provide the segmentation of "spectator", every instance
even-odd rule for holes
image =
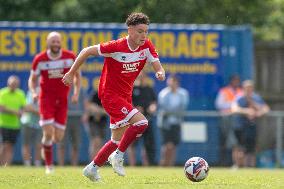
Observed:
[[[161,129],[161,131],[163,142],[161,152],[161,156],[160,165],[165,166],[170,166],[174,165],[175,161],[176,151],[176,147],[180,141],[180,127],[183,120],[183,116],[181,116],[180,112],[185,111],[188,105],[189,99],[189,95],[186,89],[179,87],[179,79],[174,75],[172,75],[168,78],[167,83],[168,87],[164,88],[158,95],[158,102],[160,114],[163,116],[157,119],[161,119],[158,124]]]
[[[246,166],[251,167],[255,167],[256,160],[255,156],[256,144],[256,131],[257,119],[262,116],[269,112],[269,107],[263,100],[259,95],[254,92],[254,85],[251,80],[247,80],[243,82],[243,95],[240,95],[232,105],[232,112],[240,114],[240,118],[238,123],[239,123],[235,129],[235,134],[237,138],[241,151],[237,155],[233,153],[234,162],[236,167]]]
[[[74,90],[72,87],[72,91],[69,93],[68,98],[68,109],[67,126],[65,132],[65,134],[63,140],[58,143],[58,164],[62,167],[65,163],[65,159],[66,149],[68,148],[68,144],[72,145],[71,146],[71,155],[72,156],[68,155],[70,158],[70,164],[74,166],[78,165],[79,148],[81,140],[81,130],[82,120],[81,116],[84,110],[84,99],[85,97],[84,92],[81,88],[80,91],[79,98],[77,103],[73,103],[72,97],[73,97]]]
[[[216,109],[221,113],[221,117],[220,132],[221,130],[220,139],[220,159],[221,165],[222,165],[226,166],[231,165],[232,159],[231,157],[232,149],[235,151],[238,151],[238,148],[234,146],[236,142],[236,138],[234,134],[233,124],[236,122],[236,117],[232,112],[231,107],[233,102],[235,101],[236,97],[242,94],[242,90],[240,86],[240,79],[238,75],[233,75],[230,79],[230,83],[226,86],[220,89],[217,95],[216,102],[215,100]]]
[[[149,126],[142,136],[144,145],[142,152],[142,164],[146,166],[149,165],[153,165],[155,164],[156,152],[154,134],[153,119],[153,115],[156,111],[157,109],[156,96],[154,91],[152,87],[149,86],[149,79],[147,76],[147,74],[142,71],[136,80],[134,84],[133,95],[132,94],[133,105],[142,113],[143,113],[148,120]],[[129,159],[129,164],[132,165],[136,165],[136,151],[135,147],[136,147],[139,141],[137,141],[131,145],[128,151]]]
[[[21,118],[22,128],[22,152],[24,164],[26,166],[31,166],[32,162],[31,163],[32,155],[32,147],[34,150],[34,165],[36,166],[40,166],[41,164],[41,145],[42,131],[40,126],[39,125],[39,121],[38,104],[34,101],[33,100],[32,95],[30,91],[28,91],[27,96],[27,107],[29,107],[31,112],[25,112]],[[39,91],[39,87],[37,91],[38,93]]]
[[[90,140],[89,151],[90,159],[92,159],[97,153],[99,149],[103,146],[104,142],[104,140],[106,137],[107,114],[102,106],[101,101],[98,96],[98,94],[97,90],[94,90],[91,95],[89,99],[90,100],[85,101],[85,111],[84,118],[85,122],[88,122],[88,126],[87,128],[89,135]]]
[[[14,146],[18,137],[20,130],[20,117],[22,113],[24,107],[26,103],[25,95],[23,91],[18,88],[20,80],[17,76],[13,75],[8,78],[7,87],[1,89],[0,92],[0,128],[2,133],[3,139],[3,147],[2,154],[0,154],[0,165],[10,165],[13,157]]]

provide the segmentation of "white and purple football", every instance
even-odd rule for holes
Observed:
[[[185,164],[184,168],[184,172],[187,178],[193,182],[199,182],[203,180],[208,176],[209,168],[208,164],[203,158],[199,157],[193,157],[189,159],[188,159],[186,163]]]

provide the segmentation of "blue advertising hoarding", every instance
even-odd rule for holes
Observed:
[[[243,26],[203,25],[163,24],[151,24],[148,38],[149,37],[154,44],[159,54],[160,59],[168,75],[169,74],[177,74],[181,80],[181,86],[187,89],[190,95],[190,103],[188,109],[193,110],[210,110],[214,109],[214,100],[219,89],[227,82],[230,75],[238,73],[242,79],[247,79],[252,77],[253,69],[253,53],[252,35],[249,26]],[[78,54],[82,48],[121,37],[126,35],[127,30],[125,24],[85,23],[57,23],[35,22],[0,22],[0,88],[5,87],[8,75],[15,74],[21,78],[21,88],[27,91],[27,82],[33,57],[38,53],[46,48],[46,38],[49,32],[53,31],[57,31],[61,33],[63,37],[63,47],[73,51]],[[103,64],[103,57],[91,57],[82,68],[82,72],[83,78],[82,83],[84,88],[90,91],[97,84]],[[211,124],[208,128],[208,145],[213,144],[217,148],[211,148],[213,156],[212,162],[217,161],[218,157],[218,129],[216,124]],[[153,87],[157,93],[166,86],[166,82],[159,82],[154,79],[154,75],[150,65],[145,68],[153,80]],[[182,143],[181,148],[186,148]],[[181,156],[180,161],[183,160]]]

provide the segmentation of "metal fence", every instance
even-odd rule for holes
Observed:
[[[283,146],[283,125],[284,111],[271,111],[264,117],[274,119],[276,124],[275,127],[276,127],[275,132],[275,140],[276,162],[276,166],[279,167],[284,166],[280,163],[282,162]],[[219,118],[222,116],[219,112],[215,111],[185,111],[187,112],[178,113],[181,114],[185,117],[192,118],[205,118],[212,117]],[[272,127],[270,124],[270,130],[274,131],[273,130]],[[264,140],[266,139],[264,138],[263,138]]]
[[[281,167],[281,164],[283,167],[283,156],[282,158],[283,150],[283,125],[284,111],[270,111],[265,117],[264,115],[264,119],[258,126],[258,128],[265,131],[262,132],[266,134],[267,135],[259,136],[261,141],[276,140],[271,143],[273,143],[272,148],[276,149],[275,150],[276,162],[276,167]],[[201,121],[205,120],[209,118],[214,118],[218,119],[222,116],[219,112],[215,111],[187,111],[183,112],[172,112],[183,116],[188,120],[191,121],[201,120]],[[82,115],[81,112],[69,112],[69,115],[75,116],[79,116]],[[269,124],[269,128],[265,126],[265,130],[263,126],[262,128],[261,125],[267,125],[265,124]],[[177,156],[181,155],[182,156],[186,155],[183,153],[179,154],[177,154]],[[161,114],[157,114],[157,117],[162,116]],[[182,157],[179,161],[183,161]],[[270,135],[270,138],[266,137]],[[216,127],[216,125],[214,126],[217,128],[219,125]],[[217,120],[216,124],[218,124]],[[270,132],[270,134],[267,133]],[[209,126],[210,128],[210,123]],[[203,150],[205,149],[200,149]]]

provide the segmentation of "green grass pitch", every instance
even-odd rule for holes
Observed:
[[[198,183],[193,183],[186,179],[183,172],[183,167],[164,168],[156,167],[126,167],[127,174],[126,177],[120,177],[113,173],[112,169],[109,167],[104,167],[100,169],[100,173],[103,178],[102,182],[98,183],[94,183],[82,176],[82,167],[56,167],[54,174],[46,176],[44,172],[44,168],[28,168],[20,166],[13,166],[11,167],[0,167],[0,189],[19,189],[23,188],[28,189],[71,189],[90,188],[117,189],[121,188],[126,189],[154,189],[158,188],[165,189],[183,189],[187,188],[214,189],[212,188],[225,189],[229,188],[240,189],[244,188],[251,189],[256,189],[263,188],[267,189],[272,188],[284,189],[284,170],[276,169],[246,169],[234,170],[222,168],[211,168],[207,179]]]

